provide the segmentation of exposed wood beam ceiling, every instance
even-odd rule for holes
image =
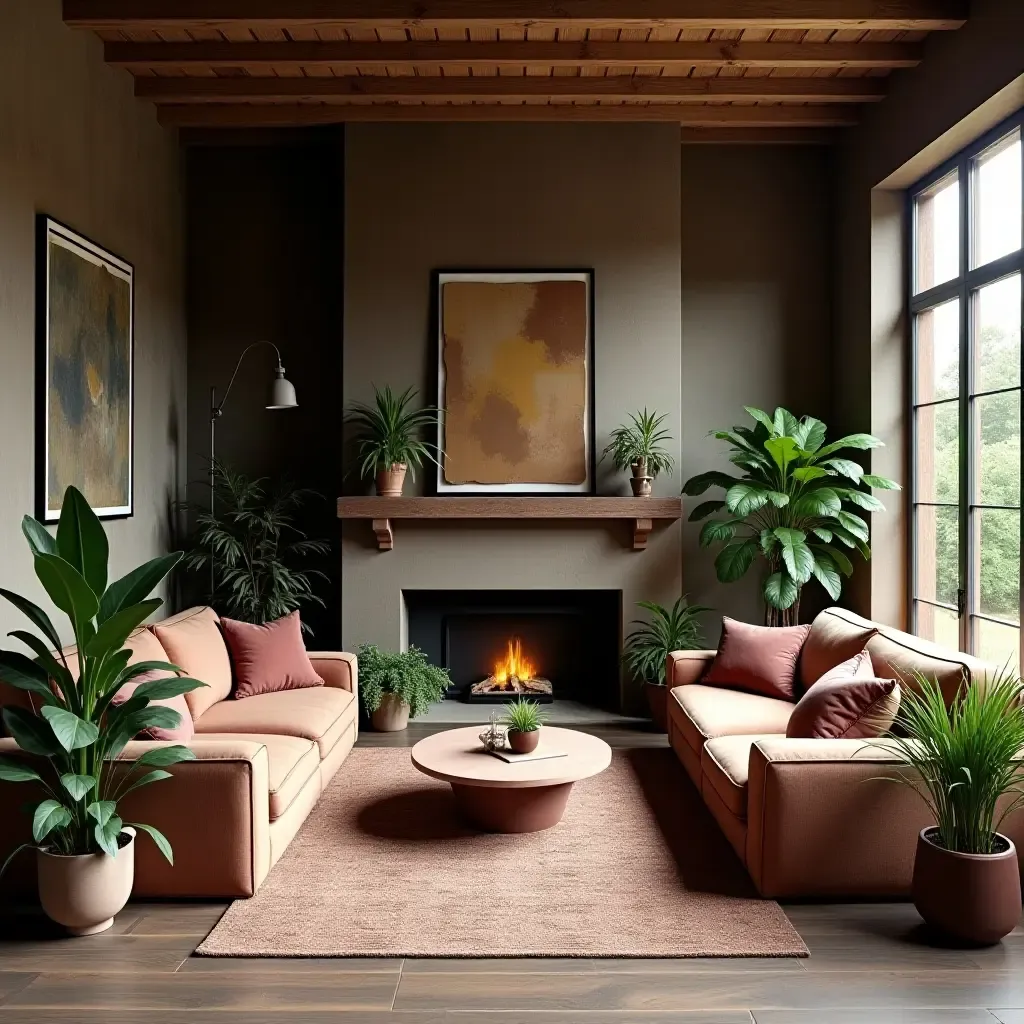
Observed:
[[[778,141],[819,143],[834,138],[832,129],[856,122],[858,105],[883,99],[891,69],[912,67],[922,59],[921,42],[929,31],[957,29],[965,21],[965,0],[63,0],[67,24],[96,31],[104,41],[107,61],[135,75],[137,96],[156,102],[162,123],[197,128],[330,124],[357,121],[652,121],[680,124],[684,141]]]

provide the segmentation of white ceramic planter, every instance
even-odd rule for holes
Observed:
[[[385,693],[382,697],[381,704],[371,715],[372,723],[375,730],[387,732],[404,730],[408,724],[410,707],[406,702],[392,693]]]
[[[51,919],[65,927],[73,935],[79,936],[99,933],[111,927],[115,916],[126,904],[131,894],[134,878],[134,857],[135,829],[125,828],[131,840],[119,849],[116,858],[102,853],[72,856],[63,856],[37,849],[38,887],[40,901],[45,912]]]

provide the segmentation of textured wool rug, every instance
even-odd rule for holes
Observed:
[[[757,898],[750,880],[669,749],[617,750],[608,771],[575,785],[563,821],[551,830],[523,835],[481,834],[460,823],[449,786],[416,772],[405,748],[355,748],[319,803],[253,899],[235,901],[196,952],[209,956],[668,957],[717,956],[806,956],[808,951],[777,902]]]

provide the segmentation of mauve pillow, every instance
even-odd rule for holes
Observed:
[[[224,618],[220,620],[222,631],[230,654],[236,681],[234,698],[242,698],[265,693],[325,685],[323,680],[316,673],[308,657],[302,639],[299,612],[295,611],[279,619],[260,625]]]
[[[707,685],[727,687],[751,692],[778,699],[794,700],[794,676],[801,649],[810,629],[808,625],[789,627],[765,627],[748,624],[723,616],[721,638],[717,654],[702,682]]]
[[[194,735],[194,722],[184,695],[179,695],[171,698],[152,700],[151,704],[170,708],[179,713],[180,719],[179,725],[171,729],[154,726],[145,729],[137,738],[141,739],[168,740],[186,744],[191,741]],[[112,702],[115,705],[122,704],[132,696],[138,686],[145,682],[174,676],[174,673],[164,670],[155,670],[140,674],[119,689]]]
[[[852,739],[871,739],[882,735],[890,728],[899,708],[900,688],[895,679],[880,679],[875,676],[869,652],[865,650],[830,670],[811,686],[797,704],[789,720],[786,736],[791,738]]]

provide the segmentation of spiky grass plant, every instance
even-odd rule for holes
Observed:
[[[679,598],[670,609],[655,602],[639,601],[637,606],[650,612],[650,620],[636,619],[631,624],[639,627],[626,638],[623,654],[623,662],[637,681],[666,685],[666,661],[670,652],[677,650],[696,650],[701,648],[704,642],[697,616],[711,609],[698,605],[689,605],[685,595]]]
[[[510,702],[506,705],[502,722],[509,730],[521,732],[533,732],[540,729],[547,717],[546,713],[537,702],[520,697],[516,701]]]
[[[374,404],[357,403],[353,406],[347,418],[357,437],[361,477],[366,477],[396,465],[406,465],[411,478],[415,478],[415,472],[426,460],[437,464],[440,452],[435,445],[420,439],[419,434],[428,427],[437,425],[438,410],[434,407],[408,408],[418,392],[411,387],[396,396],[388,385],[380,389],[374,386]]]
[[[671,434],[661,426],[667,418],[667,414],[659,414],[655,411],[649,413],[646,408],[630,415],[630,423],[621,425],[612,431],[610,444],[603,450],[602,457],[610,457],[617,470],[623,471],[637,464],[644,464],[647,473],[654,477],[671,470],[675,461],[663,445],[671,440]]]
[[[971,854],[998,853],[995,836],[1005,816],[1024,802],[1021,786],[1021,752],[1024,747],[1024,688],[1018,675],[1005,671],[990,680],[971,684],[966,680],[948,709],[937,681],[915,674],[917,690],[904,686],[899,712],[886,748],[894,750],[907,771],[894,779],[918,791],[936,818],[938,844],[950,851]],[[1002,797],[1014,796],[997,816],[997,807]]]

